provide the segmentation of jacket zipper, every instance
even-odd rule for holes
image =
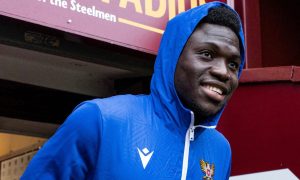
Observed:
[[[183,158],[182,173],[181,180],[186,180],[188,167],[189,154],[190,142],[194,140],[194,128],[195,130],[194,123],[194,114],[191,110],[191,121],[188,129],[186,133],[185,139],[184,152]]]

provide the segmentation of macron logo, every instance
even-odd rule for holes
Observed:
[[[142,162],[143,168],[145,169],[154,152],[155,151],[149,152],[150,151],[146,148],[142,149],[142,151],[138,148],[137,148],[140,158]]]

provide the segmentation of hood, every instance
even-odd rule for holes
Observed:
[[[185,133],[190,124],[191,118],[191,111],[183,106],[176,92],[174,82],[175,69],[180,55],[187,41],[200,21],[206,16],[211,8],[220,6],[224,6],[232,10],[238,17],[238,14],[227,5],[220,2],[214,2],[210,3],[207,3],[201,6],[196,7],[180,14],[168,22],[164,34],[163,34],[159,50],[155,61],[154,72],[151,82],[151,95],[153,99],[154,109],[157,116],[164,121],[167,128]],[[217,114],[209,118],[200,125],[202,127],[215,128],[224,109],[224,106]],[[241,45],[241,58],[242,62],[239,68],[238,78],[240,77],[243,67],[245,54],[243,29],[242,31],[242,24],[239,33],[239,38]]]

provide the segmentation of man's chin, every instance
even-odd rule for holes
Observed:
[[[195,114],[195,118],[199,119],[201,121],[207,121],[205,120],[209,119],[214,116],[222,109],[223,105],[217,106],[202,107],[200,106],[194,105],[192,109],[191,109],[194,113]]]

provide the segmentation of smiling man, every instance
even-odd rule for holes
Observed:
[[[184,180],[188,179],[221,180],[228,179],[230,174],[231,160],[231,152],[229,143],[224,136],[215,129],[225,106],[238,85],[238,81],[244,62],[244,46],[243,33],[237,13],[225,4],[217,2],[212,2],[187,11],[178,15],[169,22],[162,38],[154,69],[154,73],[151,82],[151,93],[147,95],[125,95],[87,101],[79,105],[75,109],[54,135],[41,149],[30,163],[22,179],[100,179],[104,180],[119,179],[126,180],[131,179],[146,180],[169,179],[173,180],[178,179]]]
[[[198,125],[204,119],[217,113],[225,104],[229,99],[238,85],[238,73],[241,62],[239,43],[238,36],[228,27],[216,24],[209,23],[210,21],[213,23],[213,19],[207,22],[206,23],[204,18],[204,22],[198,26],[187,42],[179,59],[175,74],[175,87],[179,97],[184,105],[195,113],[195,115]],[[221,8],[217,11],[210,11],[218,15],[223,16],[222,11],[226,13],[226,9]]]

